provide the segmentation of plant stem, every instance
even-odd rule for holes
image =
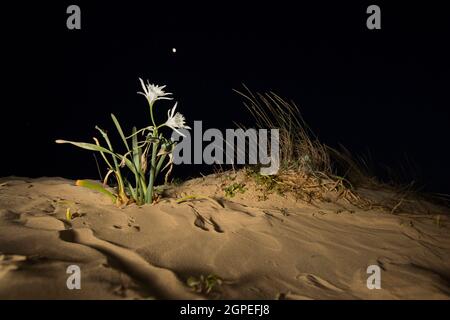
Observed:
[[[148,203],[152,203],[153,201],[153,196],[156,168],[156,158],[158,146],[159,142],[153,142],[152,145],[152,152],[151,163],[150,174],[149,185],[148,185],[146,201]],[[153,134],[153,136],[157,136],[157,131],[155,130]]]
[[[156,131],[157,129],[157,127],[154,120],[153,110],[153,106],[154,102],[150,103],[149,101],[150,113],[151,119],[153,126],[155,129]]]
[[[145,201],[146,203],[150,203],[150,205],[153,201],[153,196],[156,168],[156,159],[158,146],[159,142],[153,142],[152,145],[152,153],[151,160],[150,173],[149,182],[146,194]],[[152,137],[157,138],[158,136],[158,130],[154,120],[153,109],[153,102],[151,103],[149,102],[151,120],[154,128]]]

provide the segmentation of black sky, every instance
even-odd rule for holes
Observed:
[[[450,176],[448,144],[450,118],[448,56],[448,16],[441,4],[398,2],[394,5],[382,2],[352,3],[321,2],[313,5],[255,2],[247,5],[237,2],[180,5],[175,2],[166,2],[162,5],[152,1],[111,3],[104,1],[63,1],[57,4],[16,4],[3,9],[3,39],[5,92],[1,118],[2,154],[0,175],[39,176],[62,176],[70,178],[98,177],[95,163],[90,152],[53,144],[56,138],[90,141],[95,132],[94,125],[114,130],[108,113],[114,112],[126,127],[146,125],[146,101],[137,95],[139,77],[149,78],[153,82],[167,85],[179,102],[179,109],[190,120],[204,120],[204,126],[224,128],[232,126],[233,121],[251,122],[233,88],[240,88],[242,82],[254,90],[272,90],[296,102],[300,107],[304,117],[322,141],[333,146],[343,144],[356,154],[371,155],[375,171],[384,176],[386,165],[404,177],[404,182],[414,179],[428,191],[450,193]],[[79,4],[82,12],[82,30],[66,29],[66,7],[71,4]],[[366,7],[374,3],[382,8],[382,30],[366,29]],[[190,168],[185,171],[193,174],[206,168]],[[171,104],[161,106],[161,118]]]

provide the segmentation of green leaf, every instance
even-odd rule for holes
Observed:
[[[136,202],[138,202],[138,198],[135,190],[129,181],[126,180],[126,183],[130,193],[132,197],[135,201]]]
[[[138,145],[137,135],[133,135],[132,140],[132,141],[133,161],[137,171],[140,172],[141,168],[140,162],[141,154],[141,149]],[[136,126],[135,128],[134,126],[132,130],[133,134],[136,133]]]
[[[124,134],[119,122],[118,121],[114,114],[111,114],[112,119],[116,127],[118,132],[121,137],[123,142],[126,147],[127,151],[130,151],[129,147]]]
[[[93,151],[102,152],[110,154],[114,156],[116,156],[116,154],[105,148],[95,144],[81,142],[77,142],[62,140],[56,140],[55,142],[59,144],[71,144],[84,149]]]
[[[116,156],[122,161],[120,162],[124,161],[126,166],[135,174],[137,173],[136,168],[134,166],[133,162],[125,156],[116,154]]]
[[[100,192],[106,195],[112,199],[115,203],[117,197],[100,184],[86,180],[77,180],[76,183],[77,186],[80,186],[88,188],[92,190]]]

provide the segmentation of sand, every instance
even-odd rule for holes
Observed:
[[[339,201],[308,203],[297,201],[289,195],[271,195],[265,200],[261,200],[256,189],[249,185],[244,193],[227,198],[221,188],[224,179],[213,175],[192,180],[168,190],[165,196],[155,205],[116,207],[104,195],[75,185],[74,181],[60,178],[33,179],[10,177],[0,179],[0,299],[450,299],[450,223],[448,213],[445,209],[426,203],[427,213],[418,213],[399,210],[393,213],[380,209],[364,210]],[[199,278],[214,275],[222,279],[210,292],[195,290],[187,285],[189,277]],[[78,265],[81,271],[81,289],[68,290],[66,283],[70,275],[66,272],[69,265]],[[369,289],[367,267],[376,264],[381,268],[381,289]],[[181,196],[194,194],[211,197],[177,203]],[[381,192],[364,190],[376,198]],[[73,218],[67,220],[68,207]]]

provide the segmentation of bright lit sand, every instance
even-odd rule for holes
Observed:
[[[379,209],[363,210],[341,201],[307,203],[299,201],[290,196],[270,195],[267,200],[258,199],[258,193],[250,183],[245,193],[226,198],[221,186],[222,180],[214,175],[189,181],[168,191],[166,196],[155,205],[116,207],[102,194],[74,185],[74,181],[57,178],[0,178],[0,299],[112,299],[135,298],[189,299],[194,298],[249,299],[450,299],[450,222],[444,209],[423,203],[426,213],[416,213],[399,210],[394,213]],[[208,295],[194,293],[186,284],[188,277],[215,274],[224,280]],[[380,265],[382,290],[369,290],[366,285],[368,265]],[[81,290],[67,290],[67,267],[74,264],[81,268]],[[176,198],[192,194],[214,197],[218,202],[208,199],[177,203]],[[381,192],[365,191],[373,197],[384,196]],[[66,218],[67,207],[73,216],[69,222]]]

